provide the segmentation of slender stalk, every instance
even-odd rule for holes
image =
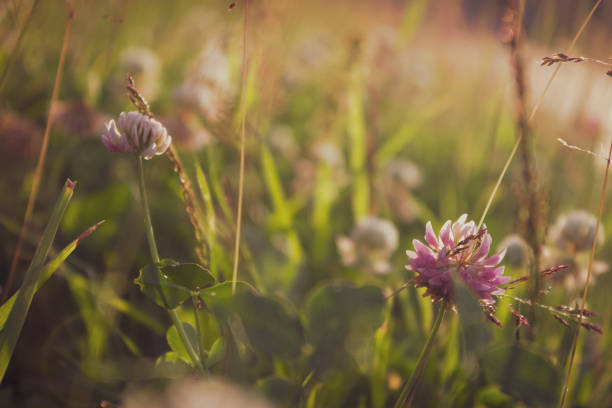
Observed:
[[[240,143],[240,160],[238,202],[237,210],[236,229],[234,259],[232,278],[232,293],[235,293],[237,280],[239,260],[241,229],[242,214],[245,162],[245,135],[246,131],[245,127],[246,117],[246,94],[247,60],[247,39],[248,17],[248,0],[244,0],[244,7],[243,40],[242,65],[241,106],[241,120]]]
[[[152,261],[156,264],[160,262],[160,258],[157,247],[154,235],[151,219],[144,178],[143,161],[142,157],[139,154],[138,159],[139,188],[140,195],[141,201],[145,215],[145,230],[151,255]]]
[[[151,258],[154,264],[158,264],[160,259],[155,239],[146,192],[146,189],[144,180],[143,161],[142,156],[139,155],[137,160],[138,164],[139,184],[140,197],[145,215],[145,231],[149,246]],[[193,363],[197,366],[200,371],[204,372],[204,367],[188,337],[187,336],[181,321],[175,309],[168,309],[168,312],[173,323]]]
[[[424,371],[431,349],[433,345],[433,341],[441,324],[447,308],[446,302],[443,302],[440,307],[429,335],[417,361],[417,365],[408,380],[404,383],[399,397],[394,406],[396,408],[403,408],[409,405],[409,402],[412,398]]]
[[[33,180],[32,187],[26,208],[24,219],[12,261],[9,274],[6,285],[3,289],[2,302],[6,301],[9,295],[14,278],[18,262],[20,257],[27,226],[32,215],[42,177],[46,154],[49,142],[53,108],[58,95],[71,29],[74,17],[74,13],[72,1],[68,1],[68,17],[66,23],[64,35],[54,84],[48,112],[47,120],[40,152]]]
[[[609,173],[610,163],[612,156],[612,144],[611,142],[607,162],[601,193],[597,222],[591,250],[587,273],[580,309],[580,313],[572,343],[571,351],[567,369],[567,373],[562,390],[559,406],[560,408],[564,408],[569,388],[569,384],[571,377],[576,351],[582,319],[589,287],[594,259],[602,217],[603,209],[605,201],[605,195]]]
[[[208,376],[208,369],[205,363],[205,356],[204,352],[205,348],[203,331],[201,326],[200,317],[200,310],[198,306],[197,295],[192,296],[194,314],[194,318],[196,326],[196,331],[198,339],[199,351],[200,351],[199,356],[200,359]]]

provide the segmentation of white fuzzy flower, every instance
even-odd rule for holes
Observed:
[[[337,238],[336,244],[344,266],[363,265],[369,270],[375,273],[380,274],[389,273],[391,266],[388,261],[397,248],[399,243],[399,234],[394,224],[386,220],[374,217],[366,217],[359,221],[351,232],[350,237],[341,236]]]
[[[140,91],[153,101],[159,90],[159,81],[162,65],[158,56],[150,49],[142,47],[130,47],[123,50],[121,54],[120,61],[122,76],[126,73],[133,75],[138,85]]]
[[[163,125],[156,120],[136,111],[132,111],[127,113],[122,112],[117,121],[111,120],[105,125],[105,129],[101,138],[104,145],[109,152],[134,152],[140,155],[145,159],[149,159],[156,155],[161,155],[166,151],[170,144],[172,139]]]
[[[597,218],[593,215],[581,210],[575,210],[565,214],[561,215],[551,229],[549,235],[549,240],[554,243],[560,250],[575,253],[590,249],[594,240],[597,222]],[[597,239],[597,245],[602,245],[604,237],[603,227],[600,227]]]

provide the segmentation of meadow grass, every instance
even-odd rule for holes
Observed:
[[[188,0],[152,5],[142,1],[92,4],[30,1],[9,5],[1,18],[0,133],[3,137],[0,241],[5,242],[2,317],[8,324],[0,331],[1,365],[6,371],[0,389],[1,406],[187,406],[211,403],[221,395],[229,406],[348,407],[433,406],[610,406],[609,287],[607,231],[612,227],[612,218],[605,209],[609,154],[605,169],[598,145],[610,144],[610,83],[605,46],[610,12],[600,1],[571,3],[516,1],[481,4],[417,1],[402,5],[391,2],[201,2]],[[417,267],[425,224],[443,244],[426,237],[426,246],[458,268],[471,265],[484,274],[482,246],[492,236],[491,257],[507,234],[521,233],[525,241],[509,249],[503,262],[508,282],[485,290],[462,275],[442,285],[422,279],[424,273],[446,273],[437,266]],[[147,150],[155,135],[120,130],[124,154],[110,154],[100,142],[100,134],[110,135],[109,119],[137,109],[142,127],[157,119],[173,138],[169,149]],[[45,233],[42,243],[54,260],[47,264],[32,252],[64,177],[79,179],[79,188],[63,216],[51,216],[58,233],[53,245]],[[454,232],[453,249],[443,249],[444,220],[457,220],[465,212],[474,232]],[[60,246],[102,218],[107,221],[79,245]],[[37,276],[21,272],[26,259]]]

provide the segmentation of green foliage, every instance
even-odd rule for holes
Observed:
[[[166,333],[166,339],[172,351],[183,361],[188,364],[192,364],[189,354],[186,348],[179,335],[177,328],[173,324]],[[198,335],[195,328],[190,324],[186,322],[182,322],[183,327],[188,339],[192,345],[198,346]],[[199,353],[199,350],[196,350],[196,353]]]
[[[225,282],[202,291],[200,296],[221,322],[228,323],[234,316],[238,317],[246,335],[246,340],[252,348],[266,355],[284,358],[294,358],[299,355],[304,344],[304,338],[303,329],[297,316],[278,300],[255,293],[247,284],[240,284],[236,294],[231,295],[231,283]]]
[[[147,265],[140,269],[139,275],[134,281],[139,287],[141,291],[158,305],[167,309],[174,309],[195,294],[197,295],[201,289],[214,285],[215,279],[206,268],[194,263],[179,263],[173,260],[164,259],[157,265]]]
[[[358,286],[349,282],[342,282],[323,286],[313,292],[306,301],[304,314],[309,337],[316,349],[344,349],[361,362],[367,361],[368,351],[372,346],[372,339],[377,328],[383,323],[385,314],[385,300],[380,289],[375,286]]]
[[[558,396],[561,377],[559,370],[545,357],[518,345],[512,345],[493,348],[483,353],[481,361],[487,378],[500,385],[502,391],[520,401],[524,401],[530,406],[539,406],[554,403]]]
[[[26,273],[21,287],[16,296],[12,307],[0,334],[0,382],[2,381],[18,340],[32,301],[40,282],[43,283],[46,278],[64,261],[60,258],[53,262],[51,267],[45,270],[44,263],[53,242],[63,215],[72,197],[75,184],[68,179],[56,203],[30,265]]]

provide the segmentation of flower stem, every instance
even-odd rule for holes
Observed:
[[[145,231],[149,246],[151,257],[154,264],[158,264],[160,259],[155,239],[146,192],[144,179],[143,162],[142,156],[138,155],[139,188],[141,201],[145,215]],[[177,312],[173,309],[168,309],[169,315],[194,365],[202,372],[204,371],[203,366],[185,332]]]
[[[405,407],[408,401],[412,399],[413,396],[423,372],[428,359],[429,354],[433,345],[433,341],[441,324],[447,308],[446,302],[442,302],[438,311],[433,325],[429,335],[417,361],[416,366],[409,379],[405,382],[398,399],[394,407],[397,408],[401,408]]]
[[[197,339],[198,337],[199,355],[200,361],[201,361],[207,376],[209,375],[208,368],[205,361],[205,352],[204,335],[202,327],[200,320],[200,309],[198,305],[197,295],[192,296],[194,312],[194,316],[196,327]]]

